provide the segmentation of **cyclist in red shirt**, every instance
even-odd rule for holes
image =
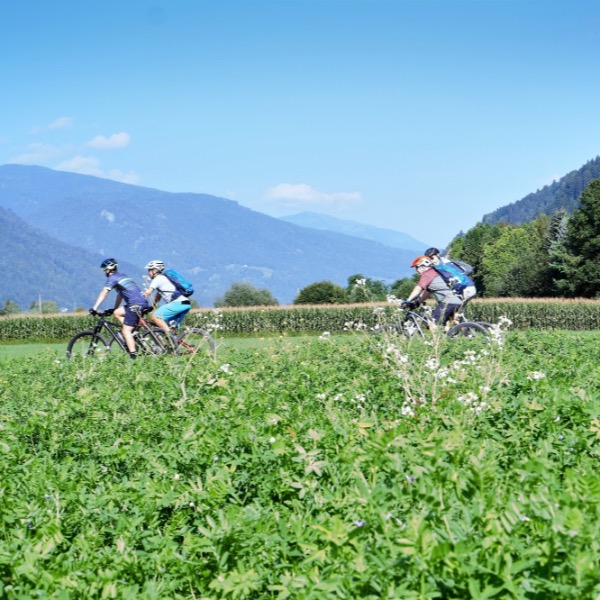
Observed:
[[[432,266],[432,260],[428,257],[423,255],[416,258],[411,264],[411,268],[416,268],[419,278],[418,282],[408,297],[403,303],[403,306],[412,306],[415,304],[419,304],[431,296],[436,300],[437,304],[432,315],[435,322],[439,324],[444,324],[456,313],[463,303],[462,299],[450,288],[444,279]]]

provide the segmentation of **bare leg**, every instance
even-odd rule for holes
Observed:
[[[136,345],[132,334],[133,326],[123,325],[122,332],[125,342],[130,353],[136,353]]]
[[[124,307],[121,306],[114,311],[113,316],[121,323],[122,327],[122,333],[125,343],[130,354],[136,353],[136,345],[132,334],[133,326],[129,326],[124,324],[125,312]]]
[[[166,332],[170,334],[171,330],[168,324],[154,313],[153,313],[151,317],[153,322],[160,328]]]

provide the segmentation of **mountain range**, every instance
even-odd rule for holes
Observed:
[[[0,272],[3,283],[1,295],[2,306],[7,299],[13,300],[24,310],[29,309],[38,299],[58,301],[60,307],[68,310],[91,306],[102,287],[104,275],[98,267],[101,260],[97,255],[57,240],[41,230],[31,226],[13,212],[0,206],[0,239],[2,239],[2,251],[0,255]],[[124,262],[120,265],[125,271],[133,272],[138,270],[133,264]]]
[[[295,214],[279,218],[294,224],[315,229],[340,233],[373,241],[395,248],[404,249],[409,249],[417,253],[421,253],[432,244],[420,241],[405,233],[393,230],[367,225],[353,221],[340,219],[319,213],[305,211]]]
[[[326,279],[345,287],[349,276],[357,274],[389,282],[412,275],[409,265],[415,254],[429,245],[402,233],[308,212],[277,219],[241,206],[235,201],[204,194],[167,192],[90,176],[52,170],[45,167],[8,164],[0,166],[0,233],[3,246],[0,255],[0,274],[4,283],[0,292],[0,307],[7,300],[15,300],[24,310],[39,299],[53,300],[66,309],[91,306],[102,286],[104,276],[98,267],[103,258],[114,257],[120,262],[121,269],[142,283],[144,265],[151,259],[160,259],[180,271],[195,284],[195,297],[201,306],[210,306],[235,282],[247,282],[257,287],[268,288],[281,304],[290,303],[303,286]],[[518,224],[563,208],[570,213],[578,207],[581,193],[592,179],[600,178],[600,156],[540,190],[484,216],[483,223],[508,222]]]
[[[166,192],[90,176],[52,170],[43,167],[9,164],[0,166],[0,218],[5,253],[0,262],[0,273],[5,284],[0,292],[0,303],[12,298],[24,308],[41,295],[67,308],[91,305],[102,285],[104,274],[97,268],[104,257],[115,257],[127,273],[142,283],[143,267],[150,259],[161,259],[190,279],[196,288],[195,298],[201,306],[209,306],[235,282],[244,281],[261,288],[268,288],[281,304],[290,303],[302,287],[324,279],[345,286],[349,276],[357,274],[389,282],[412,274],[409,266],[415,254],[415,249],[395,248],[373,241],[336,232],[304,227],[250,210],[231,200],[204,194]]]

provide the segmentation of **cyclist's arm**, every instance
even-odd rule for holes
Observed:
[[[150,297],[155,290],[153,288],[149,287],[141,291],[146,298],[150,298]],[[152,301],[152,307],[154,308],[156,305],[158,301],[158,293],[156,293]]]
[[[97,311],[99,306],[100,306],[108,294],[110,290],[106,288],[105,288],[103,289],[102,289],[95,303],[94,302],[93,310]]]
[[[407,299],[408,303],[416,300],[420,298],[422,294],[426,292],[423,288],[418,285],[416,285],[413,290],[409,295]]]

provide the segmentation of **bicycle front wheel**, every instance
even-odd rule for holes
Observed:
[[[478,323],[472,322],[463,322],[465,323],[460,323],[454,326],[448,331],[447,336],[450,338],[456,338],[460,337],[469,338],[474,338],[489,339],[489,333],[486,327]]]
[[[178,338],[178,354],[199,354],[197,353],[207,354],[213,358],[216,356],[216,344],[213,338],[206,330],[199,328],[191,328],[182,332]]]
[[[423,338],[424,334],[418,321],[416,317],[410,314],[405,317],[405,318],[400,325],[402,334],[408,338],[419,337]]]
[[[66,354],[69,359],[78,357],[83,358],[101,355],[109,351],[110,347],[106,340],[100,335],[92,331],[84,331],[75,335],[70,341],[68,345]]]

